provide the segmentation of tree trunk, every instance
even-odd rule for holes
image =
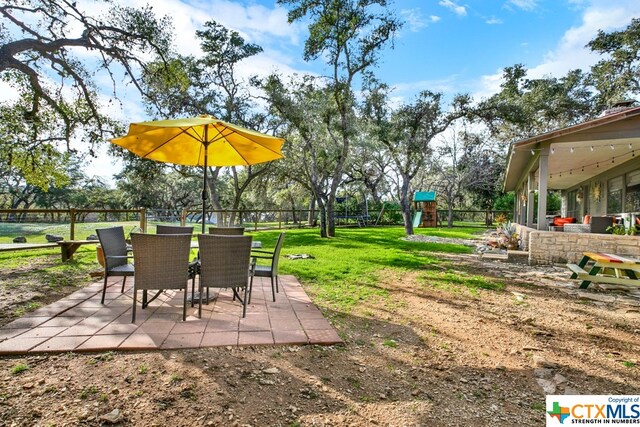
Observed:
[[[327,237],[335,237],[335,217],[334,212],[335,202],[335,198],[330,196],[330,197],[326,204],[325,211],[326,209],[327,227]]]
[[[449,228],[453,228],[453,208],[451,203],[448,203],[448,207],[447,226]]]
[[[298,219],[296,211],[296,204],[294,199],[290,192],[289,195],[289,197],[291,205],[292,213],[292,219],[294,224],[298,223]]]
[[[312,196],[310,203],[308,217],[308,225],[311,226],[315,226],[316,224],[316,201],[315,196]]]
[[[411,215],[411,205],[408,199],[409,181],[403,177],[400,196],[400,203],[403,217],[405,232],[407,236],[414,235],[412,220]]]
[[[320,215],[320,234],[322,238],[324,238],[328,237],[327,230],[327,214],[325,206],[322,200],[318,199],[318,207]]]
[[[211,207],[215,210],[221,210],[222,208],[220,202],[219,195],[217,189],[217,179],[221,168],[217,167],[213,168],[210,168],[209,178],[207,184],[209,190],[210,196],[210,201]],[[222,216],[219,211],[216,215],[216,223],[220,224],[222,220]]]

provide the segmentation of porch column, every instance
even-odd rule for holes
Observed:
[[[526,224],[528,228],[533,228],[534,222],[534,209],[535,201],[534,184],[535,176],[533,172],[530,172],[528,177],[527,190],[527,219]]]
[[[520,193],[519,194],[519,200],[518,202],[520,206],[520,218],[519,223],[525,225],[527,220],[526,201],[525,202],[526,189],[524,185],[523,186]]]
[[[538,230],[546,230],[547,226],[546,221],[547,189],[548,177],[548,165],[549,149],[548,147],[542,150],[538,159],[539,165],[538,172],[539,176],[538,191]]]

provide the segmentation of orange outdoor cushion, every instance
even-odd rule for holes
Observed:
[[[591,215],[585,215],[583,220],[583,224],[590,224],[591,222]]]
[[[573,223],[577,222],[576,221],[576,218],[568,217],[567,218],[557,217],[558,218],[554,218],[553,225],[556,226],[564,226],[564,224]]]

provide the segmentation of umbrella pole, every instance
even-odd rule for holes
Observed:
[[[207,174],[208,152],[208,125],[205,125],[204,132],[204,174],[202,194],[202,231],[201,229],[202,234],[205,234],[205,222],[206,210],[207,188]]]

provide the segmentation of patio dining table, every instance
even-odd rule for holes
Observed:
[[[571,279],[577,279],[582,280],[579,289],[586,289],[593,282],[623,285],[636,287],[640,287],[640,280],[637,278],[640,273],[640,260],[638,259],[613,254],[596,252],[584,252],[581,261],[577,264],[568,263],[567,266],[572,272]]]
[[[148,299],[147,291],[143,289],[142,306],[144,308],[150,303],[156,299],[159,295],[163,293],[163,290],[158,291],[154,296]],[[198,260],[191,261],[189,268],[189,273],[194,275],[199,268],[195,263]],[[252,241],[251,248],[254,249],[259,249],[263,247],[261,241]],[[199,243],[196,239],[195,241],[192,240],[190,244],[190,249],[199,249]],[[199,297],[199,293],[194,295],[193,301],[195,301],[196,297]],[[192,301],[191,296],[188,296],[188,301]],[[191,269],[198,269],[195,271],[191,271]],[[133,248],[128,246],[128,250]],[[193,289],[192,290],[192,294],[194,294]],[[192,283],[192,287],[194,286]],[[207,300],[208,303],[208,297]]]

